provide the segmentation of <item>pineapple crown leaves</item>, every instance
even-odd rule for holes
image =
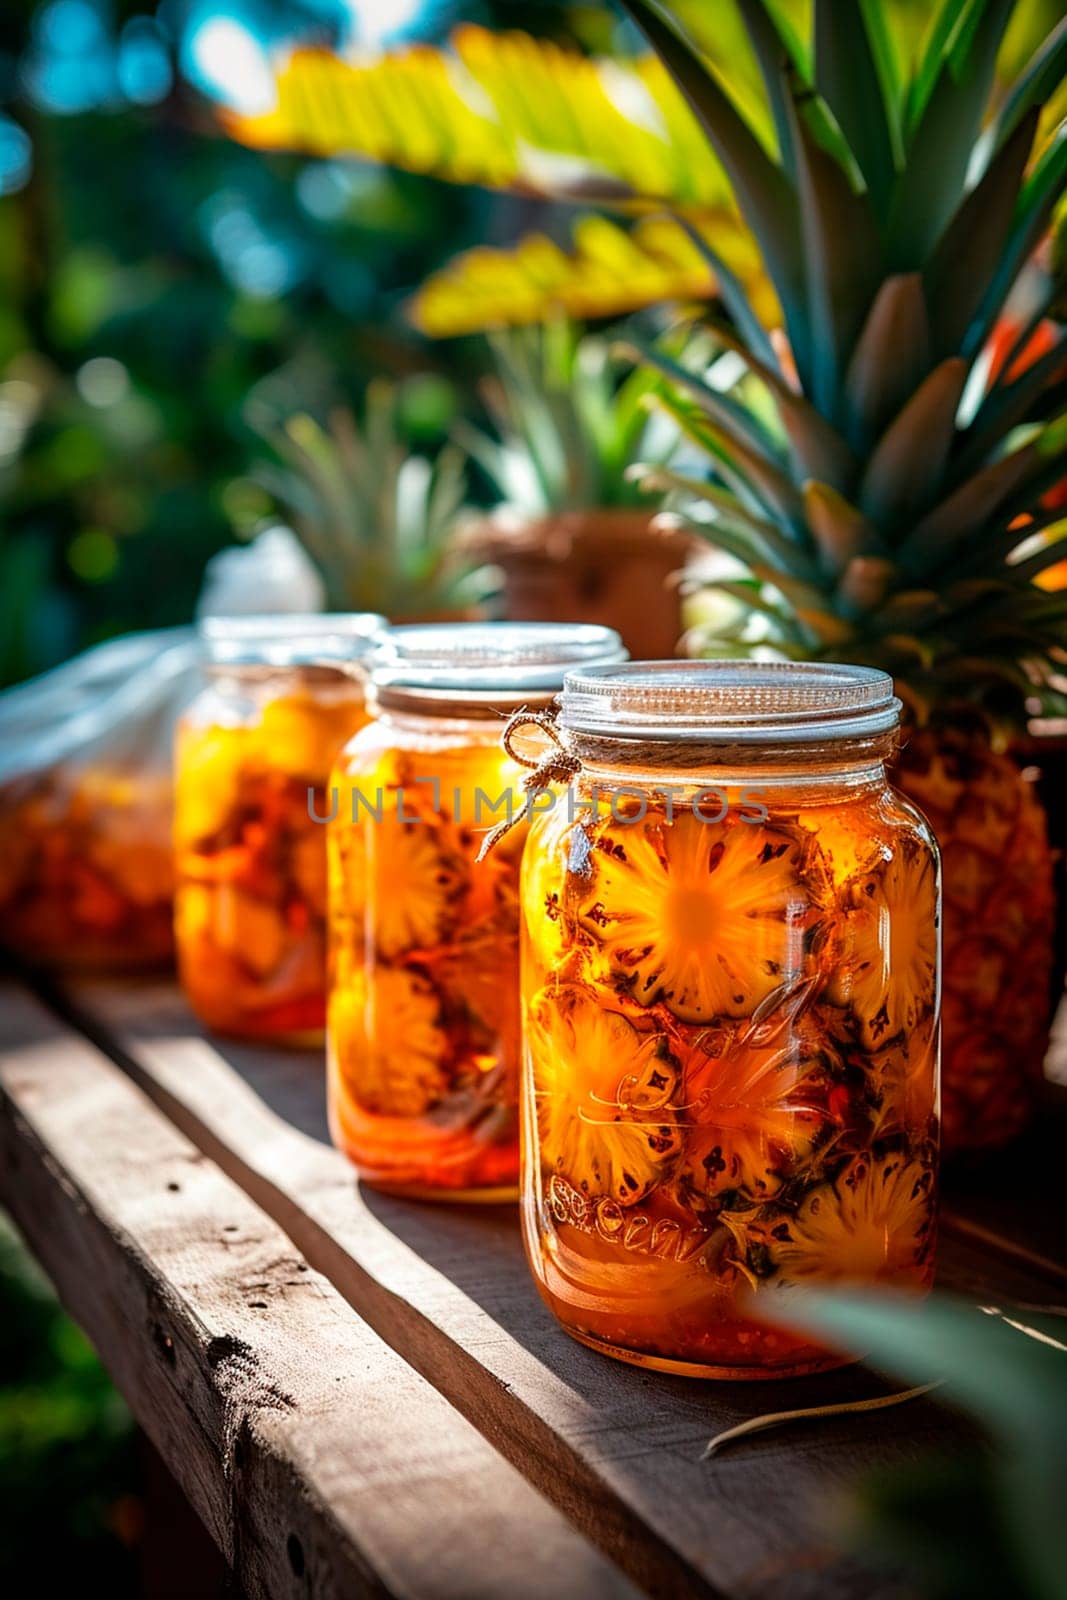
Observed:
[[[666,413],[654,411],[649,402],[662,386],[654,373],[636,369],[621,377],[609,340],[581,332],[574,324],[559,318],[540,328],[512,328],[488,336],[494,370],[482,389],[493,433],[462,422],[454,430],[456,439],[472,460],[481,466],[504,501],[532,514],[650,504],[649,491],[636,482],[630,470],[637,458],[660,465],[670,459],[679,443],[679,429]]]
[[[774,402],[778,427],[755,426],[750,403],[679,371],[655,348],[638,352],[666,381],[665,404],[710,460],[714,481],[679,492],[703,502],[703,525],[760,580],[760,640],[815,654],[841,654],[947,677],[950,659],[987,685],[1050,680],[1067,651],[1067,604],[1033,585],[1065,552],[1049,529],[1043,497],[1067,472],[1067,333],[1060,329],[1037,359],[1027,358],[1032,337],[1062,297],[1062,256],[1036,287],[1010,356],[991,376],[986,355],[1009,298],[1058,213],[1067,185],[1067,125],[1049,127],[1067,71],[1067,21],[1049,36],[982,126],[1014,0],[941,0],[909,80],[902,76],[879,0],[814,0],[812,47],[806,51],[785,23],[778,0],[736,0],[764,78],[777,151],[745,119],[712,63],[692,42],[666,0],[622,0],[677,83],[728,177],[781,305],[785,338],[767,336],[741,284],[710,258],[730,323],[707,322]],[[978,622],[956,581],[968,572],[991,580]],[[1046,537],[1013,561],[1022,540],[1044,529]],[[789,594],[815,570],[817,593]]]
[[[453,538],[463,517],[466,492],[465,461],[457,445],[446,446],[434,461],[410,452],[400,433],[398,390],[384,379],[368,385],[362,422],[346,407],[334,407],[325,426],[305,411],[281,417],[266,404],[249,403],[245,419],[270,452],[254,467],[253,476],[277,501],[325,581],[328,609],[377,611],[393,616],[425,616],[466,602],[469,578],[453,557]]]

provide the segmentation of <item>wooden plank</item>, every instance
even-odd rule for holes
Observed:
[[[571,1529],[442,1397],[369,1329],[272,1221],[88,1042],[64,1030],[24,993],[7,990],[0,1025],[0,1195],[72,1313],[93,1340],[129,1403],[233,1568],[242,1593],[257,1596],[390,1596],[437,1600],[555,1595],[633,1600],[633,1587]]]
[[[186,1132],[261,1204],[369,1323],[430,1380],[652,1594],[678,1596],[713,1594],[815,1600],[898,1593],[899,1587],[835,1556],[823,1509],[872,1465],[899,1464],[952,1437],[947,1414],[929,1402],[786,1435],[766,1435],[710,1463],[700,1459],[709,1435],[756,1413],[884,1392],[877,1379],[860,1368],[812,1379],[760,1384],[701,1384],[614,1364],[569,1340],[540,1301],[524,1264],[514,1210],[422,1205],[361,1190],[345,1160],[326,1144],[321,1060],[230,1046],[198,1035],[178,997],[166,989],[131,991],[97,986],[80,990],[86,1025]],[[983,1253],[965,1249],[956,1254],[956,1287],[991,1292]],[[1043,1292],[1029,1274],[1011,1271],[996,1292],[1031,1301]]]

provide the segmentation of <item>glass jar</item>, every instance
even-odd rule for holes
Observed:
[[[887,675],[855,666],[714,662],[640,664],[568,673],[557,734],[581,768],[570,789],[532,823],[521,874],[524,1062],[523,1226],[527,1250],[541,1293],[571,1335],[620,1359],[683,1374],[737,1378],[799,1374],[835,1364],[835,1357],[759,1316],[761,1304],[781,1317],[789,1307],[775,1292],[830,1279],[921,1290],[932,1281],[938,1112],[939,864],[935,841],[920,814],[888,785],[883,763],[894,745],[899,706]]]
[[[500,747],[501,719],[519,706],[548,707],[568,665],[626,655],[616,633],[594,626],[490,623],[395,629],[376,659],[369,698],[375,719],[345,747],[332,784],[329,836],[330,884],[329,1112],[334,1140],[371,1184],[421,1196],[490,1200],[516,1197],[518,1176],[517,1091],[519,1061],[518,868],[525,833],[523,773]],[[476,859],[487,832],[510,816],[514,824],[484,861]]]
[[[168,967],[173,955],[172,783],[169,771],[140,770],[136,765],[69,763],[7,782],[0,790],[0,921],[3,943],[31,962],[66,970],[101,973],[140,972]]]
[[[179,724],[176,753],[175,858],[175,928],[180,979],[190,1006],[209,1028],[228,1035],[294,1045],[321,1043],[325,1021],[326,921],[326,848],[324,811],[330,766],[347,738],[367,720],[362,662],[382,634],[385,620],[371,614],[210,619],[201,625],[209,684]]]

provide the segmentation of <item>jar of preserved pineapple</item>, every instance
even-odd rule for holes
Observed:
[[[117,975],[168,968],[173,957],[172,850],[171,844],[172,790],[170,773],[127,766],[67,762],[0,786],[0,942],[31,963],[67,971]]]
[[[519,1065],[518,868],[527,822],[522,770],[500,746],[501,726],[518,707],[547,708],[560,689],[567,666],[626,657],[617,633],[591,625],[486,623],[415,626],[395,629],[376,656],[370,693],[373,720],[346,746],[331,784],[330,861],[329,1108],[333,1138],[371,1184],[422,1197],[491,1200],[516,1197],[518,1176],[517,1082]],[[487,859],[476,859],[489,832],[513,824]]]
[[[176,749],[175,844],[175,930],[180,980],[190,1006],[207,1026],[222,1034],[299,1046],[322,1043],[325,1019],[327,845],[322,817],[330,768],[343,744],[367,717],[363,664],[387,625],[372,614],[210,618],[201,627],[208,685],[179,724]]]
[[[535,788],[565,760],[576,776],[529,830],[522,875],[525,1130],[522,1209],[526,1247],[541,1293],[569,1333],[620,1359],[682,1374],[736,1378],[800,1374],[834,1364],[834,1357],[783,1328],[790,1286],[834,1279],[922,1291],[933,1274],[938,1107],[939,861],[923,817],[888,785],[884,764],[894,745],[900,706],[887,675],[864,667],[715,661],[623,665],[568,672],[556,727],[528,729],[545,761]]]

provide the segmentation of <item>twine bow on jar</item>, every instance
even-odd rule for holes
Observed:
[[[558,728],[555,715],[550,712],[535,712],[521,707],[511,715],[502,735],[502,746],[511,759],[528,770],[522,781],[522,787],[528,797],[546,791],[554,783],[569,784],[582,770],[582,761],[568,746]],[[519,821],[522,814],[511,812],[506,819],[492,828],[482,842],[476,859],[481,862]],[[520,731],[529,728],[537,730],[544,738],[542,754],[532,757],[516,748],[515,738]]]

